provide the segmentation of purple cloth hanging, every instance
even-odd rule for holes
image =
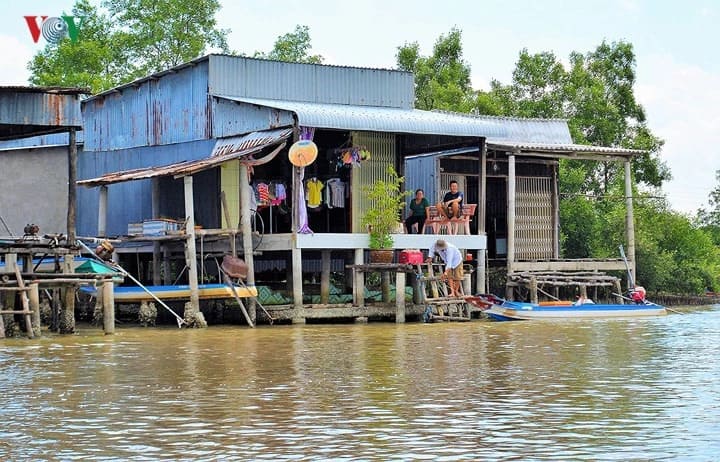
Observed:
[[[294,202],[298,207],[298,228],[297,232],[303,234],[313,234],[313,231],[309,227],[303,182],[304,178],[304,167],[295,167],[297,172],[298,179],[297,180],[298,187],[295,194]]]
[[[296,167],[298,177],[297,182],[298,187],[294,194],[295,195],[293,203],[298,205],[298,227],[297,232],[303,234],[315,234],[309,227],[303,180],[304,180],[304,167]],[[312,140],[314,136],[315,128],[313,127],[299,127],[299,140]]]

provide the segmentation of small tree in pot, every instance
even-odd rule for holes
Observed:
[[[393,167],[389,166],[387,170],[388,179],[376,181],[373,185],[364,186],[362,190],[370,204],[364,213],[361,221],[363,225],[367,227],[369,234],[369,248],[373,251],[385,250],[385,257],[380,257],[377,252],[371,252],[371,261],[392,262],[393,254],[392,250],[393,242],[392,233],[398,230],[400,221],[399,214],[404,208],[405,200],[409,193],[401,189],[404,178],[399,176]]]

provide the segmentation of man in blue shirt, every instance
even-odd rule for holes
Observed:
[[[450,289],[449,297],[461,297],[459,289],[460,283],[463,279],[464,275],[462,254],[456,246],[441,239],[439,239],[430,247],[426,261],[427,263],[431,263],[435,255],[439,255],[445,264],[445,271],[441,277],[448,280],[448,284]]]

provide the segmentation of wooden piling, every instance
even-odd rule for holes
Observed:
[[[114,289],[112,280],[107,280],[102,283],[102,289],[101,287],[102,295],[103,319],[103,330],[106,335],[114,334],[115,330],[115,317],[114,294]]]
[[[321,255],[321,268],[320,291],[320,304],[329,304],[330,286],[331,253],[331,250],[322,250]]]
[[[61,311],[62,314],[59,318],[58,332],[62,334],[71,334],[75,332],[75,319],[74,315],[75,305],[75,292],[76,286],[68,285],[62,290],[63,294],[63,308]],[[74,260],[73,255],[65,255],[63,258],[63,273],[69,274],[74,272]]]
[[[29,290],[28,294],[29,300],[29,306],[32,313],[32,327],[34,335],[41,336],[41,323],[40,308],[39,283],[30,283],[29,286]]]
[[[396,323],[404,323],[406,315],[405,296],[406,274],[402,271],[398,271],[396,274]]]

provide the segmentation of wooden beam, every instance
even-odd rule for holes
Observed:
[[[196,313],[200,311],[199,300],[199,294],[196,251],[195,234],[194,203],[193,176],[184,176],[184,192],[186,223],[186,263],[189,269],[188,274],[190,290],[190,303]]]
[[[510,273],[514,270],[515,246],[515,195],[516,191],[515,162],[515,155],[509,155],[508,158],[507,208],[507,256],[507,272]]]
[[[633,281],[637,283],[635,252],[634,214],[633,206],[632,174],[630,161],[628,160],[624,164],[625,182],[626,210],[626,238],[628,247],[627,251],[628,263]]]
[[[243,258],[248,267],[247,276],[247,286],[255,287],[255,275],[251,222],[250,197],[252,191],[249,179],[248,165],[240,161],[239,168],[240,209],[241,217],[242,239],[243,247]],[[252,297],[248,302],[248,313],[253,324],[257,320],[255,301]],[[234,235],[232,240],[234,241]]]

